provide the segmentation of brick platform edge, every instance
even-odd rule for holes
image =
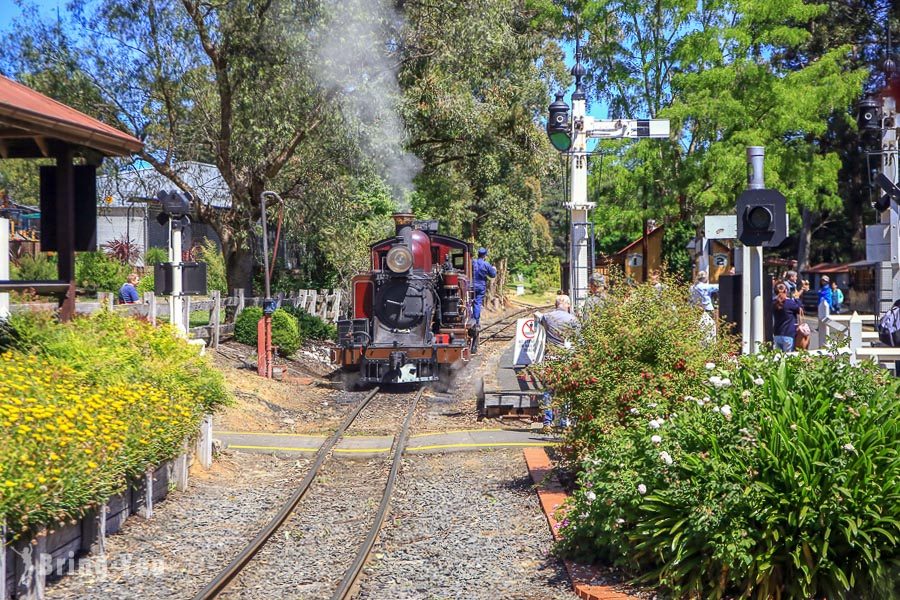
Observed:
[[[568,496],[553,473],[551,461],[543,448],[525,448],[524,455],[530,475],[535,484],[540,503],[555,540],[559,540],[558,525],[555,515],[558,508],[563,504]],[[595,578],[596,572],[591,566],[580,565],[570,560],[564,560],[565,567],[576,594],[585,600],[634,600],[635,597],[620,592],[609,586],[588,584]]]

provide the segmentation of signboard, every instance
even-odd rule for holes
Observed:
[[[736,215],[707,215],[704,221],[704,237],[707,239],[737,239],[737,219]]]
[[[524,366],[539,362],[542,358],[545,344],[545,332],[542,326],[536,324],[536,316],[539,320],[539,314],[525,318],[517,319],[515,344],[513,358],[513,366],[517,367]]]

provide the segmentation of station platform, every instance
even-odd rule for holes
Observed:
[[[470,451],[496,448],[537,447],[554,445],[558,439],[533,430],[479,429],[414,435],[410,437],[407,447],[407,453],[428,453]],[[258,432],[214,431],[214,437],[222,442],[224,448],[244,452],[286,455],[314,454],[325,441],[327,436]],[[394,440],[393,436],[347,436],[342,439],[334,449],[334,454],[362,458],[375,456],[390,452]]]
[[[485,417],[494,418],[506,416],[534,415],[539,413],[543,388],[524,368],[513,367],[513,358],[515,347],[514,339],[495,363],[487,369],[488,374],[483,377],[479,394],[479,409]]]

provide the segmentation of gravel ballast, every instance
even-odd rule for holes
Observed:
[[[464,455],[456,454],[405,457],[392,505],[391,516],[364,572],[359,598],[367,600],[440,599],[494,600],[504,598],[519,600],[575,599],[561,562],[550,554],[552,537],[540,508],[520,450],[493,450]]]

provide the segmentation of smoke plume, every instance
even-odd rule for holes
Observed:
[[[357,122],[357,132],[364,151],[372,157],[393,189],[401,210],[409,209],[406,195],[413,190],[413,180],[422,168],[421,160],[405,149],[408,134],[398,111],[402,95],[397,79],[398,61],[391,53],[404,21],[387,0],[325,0],[326,14],[330,17],[318,44],[320,81],[327,87],[337,86],[341,90],[346,110]]]

